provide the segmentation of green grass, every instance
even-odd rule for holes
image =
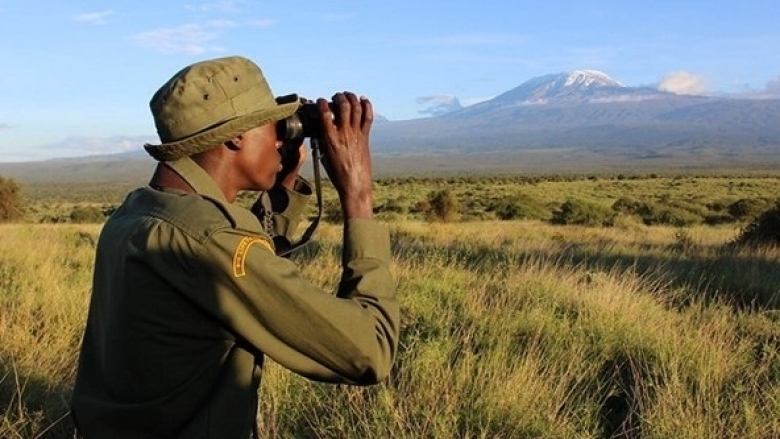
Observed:
[[[265,437],[365,438],[370,437],[456,438],[583,438],[634,437],[651,438],[780,438],[780,302],[777,264],[780,250],[769,248],[724,252],[722,247],[739,233],[738,226],[649,227],[629,220],[613,228],[554,226],[538,221],[490,221],[445,224],[411,221],[392,223],[394,266],[402,308],[401,350],[389,382],[368,389],[312,383],[269,362],[261,389],[260,425]],[[64,438],[73,430],[67,419],[61,420],[72,383],[77,349],[86,313],[93,246],[99,225],[8,225],[0,227],[0,406],[0,438]],[[306,277],[325,288],[334,288],[338,274],[340,229],[326,223],[318,232],[316,241],[295,257]]]
[[[458,210],[444,217],[464,222],[498,219],[533,219],[550,220],[566,202],[597,207],[599,212],[611,211],[647,224],[678,225],[743,223],[773,204],[780,192],[780,174],[770,173],[753,175],[724,172],[720,175],[546,175],[496,175],[464,177],[398,177],[378,179],[375,185],[376,213],[380,219],[393,222],[425,219],[431,216],[430,196],[447,190]],[[70,182],[57,185],[37,182],[22,186],[22,194],[26,202],[25,221],[35,223],[70,223],[86,209],[101,211],[107,214],[120,204],[128,190],[146,183],[140,180],[136,182],[120,182],[105,184]],[[340,211],[335,193],[328,182],[324,182],[325,219],[338,223]],[[254,194],[246,193],[239,198],[240,203],[248,205],[254,201]],[[315,202],[311,202],[309,214],[316,215]]]
[[[761,209],[774,203],[780,184],[778,175],[721,175],[416,177],[379,179],[376,184],[377,217],[392,225],[394,268],[403,310],[401,349],[390,381],[373,389],[325,385],[305,381],[269,361],[261,391],[259,422],[266,437],[565,438],[641,437],[646,438],[780,438],[780,290],[779,249],[772,247],[732,249],[728,246]],[[73,223],[96,212],[110,213],[130,187],[127,182],[117,185],[70,184],[27,187],[25,224],[0,225],[0,438],[66,438],[73,430],[66,413],[88,301],[94,245],[100,226]],[[295,256],[306,278],[333,290],[339,274],[340,229],[325,222],[317,232],[316,240]],[[434,194],[446,193],[458,211],[437,217],[425,208]],[[326,220],[336,221],[335,193],[326,185]],[[598,215],[609,217],[610,228],[575,225],[580,215],[592,223],[604,223]],[[548,224],[551,218],[565,219],[559,227]],[[252,203],[253,194],[244,194],[239,202]]]

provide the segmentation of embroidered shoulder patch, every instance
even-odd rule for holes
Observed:
[[[239,243],[235,251],[233,258],[233,269],[234,277],[242,277],[246,275],[245,266],[246,258],[250,247],[254,244],[260,244],[264,246],[273,253],[273,249],[270,243],[267,239],[257,236],[245,236]]]

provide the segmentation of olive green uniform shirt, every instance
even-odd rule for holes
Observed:
[[[212,178],[188,157],[170,164],[195,190],[197,194],[141,188],[132,192],[102,228],[97,249],[92,295],[71,405],[80,433],[87,439],[247,438],[255,421],[258,391],[264,354],[294,372],[314,380],[365,385],[383,381],[390,372],[398,343],[399,311],[389,267],[391,256],[388,229],[370,220],[349,220],[344,226],[342,279],[335,296],[305,280],[293,262],[275,255],[271,239],[252,212],[227,202]],[[294,193],[289,208],[279,216],[280,233],[292,233],[303,204]]]

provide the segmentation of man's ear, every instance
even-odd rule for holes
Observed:
[[[224,143],[227,148],[234,151],[238,151],[240,148],[241,136],[237,136],[232,139],[227,141]]]

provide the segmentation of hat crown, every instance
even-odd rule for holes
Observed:
[[[276,105],[273,94],[260,68],[248,59],[236,56],[204,61],[184,68],[175,75],[155,93],[150,102],[150,107],[153,114],[156,128],[161,141],[165,143],[181,140],[227,122],[256,112],[273,109]]]

